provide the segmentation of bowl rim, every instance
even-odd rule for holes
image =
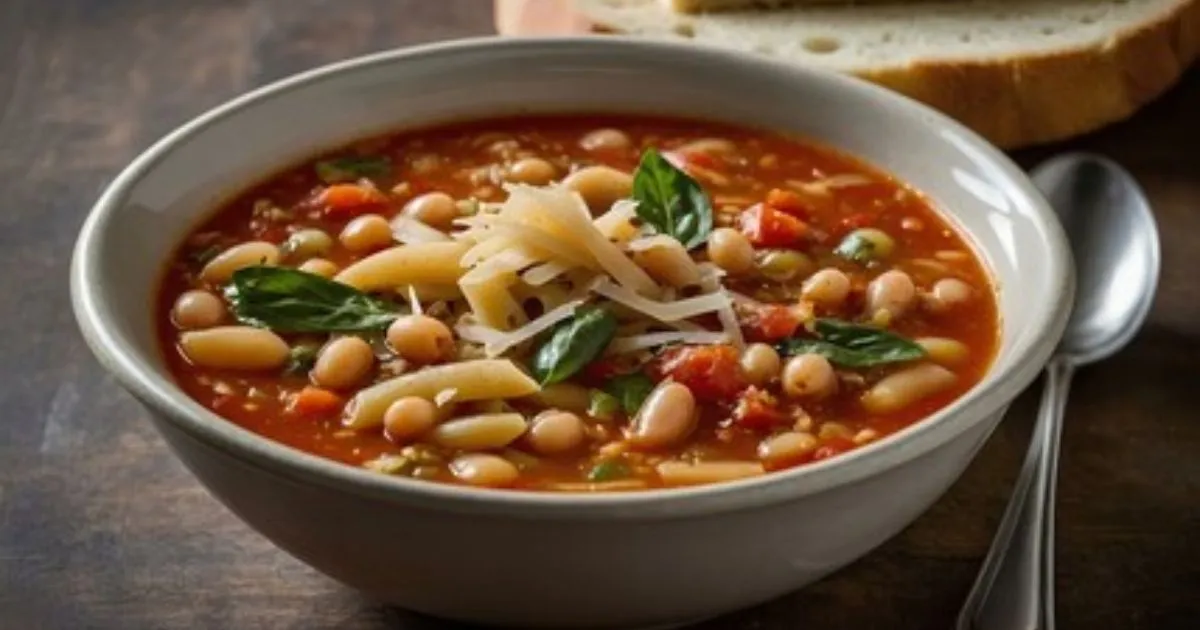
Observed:
[[[197,442],[269,474],[377,500],[449,511],[532,519],[550,517],[562,520],[641,520],[676,518],[765,506],[791,500],[862,480],[921,456],[945,444],[1004,407],[1038,375],[1063,333],[1074,297],[1074,267],[1066,237],[1052,209],[1023,171],[996,147],[951,118],[902,95],[854,77],[703,44],[651,40],[633,37],[587,35],[555,37],[476,37],[384,51],[323,65],[256,88],[206,111],[168,133],[134,159],[105,189],[83,223],[72,257],[70,283],[73,310],[83,336],[100,363],[143,405]],[[107,234],[105,227],[122,208],[130,190],[181,142],[257,101],[269,99],[336,75],[365,68],[451,54],[485,55],[497,48],[552,54],[560,51],[603,53],[619,47],[624,53],[702,57],[730,66],[770,66],[804,84],[851,92],[921,117],[942,134],[951,134],[1007,180],[1007,189],[1031,209],[1040,229],[1052,279],[1044,304],[1033,317],[1039,332],[1003,371],[988,371],[984,380],[945,408],[884,439],[818,463],[748,479],[690,487],[606,493],[563,493],[483,489],[387,476],[316,456],[251,432],[205,409],[186,395],[162,367],[139,359],[105,323],[111,314],[99,277],[98,251]]]

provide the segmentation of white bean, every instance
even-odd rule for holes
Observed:
[[[773,468],[785,467],[802,461],[819,447],[818,439],[808,432],[790,431],[772,436],[762,441],[759,445],[757,450],[758,456],[768,467]]]
[[[401,442],[417,437],[431,429],[436,424],[438,417],[438,411],[434,404],[426,399],[411,396],[402,398],[394,402],[389,406],[384,415],[385,435],[394,442]]]
[[[314,228],[309,228],[296,231],[289,236],[284,247],[288,254],[288,259],[296,261],[305,261],[312,258],[326,255],[332,247],[333,241],[329,235],[322,230]]]
[[[180,335],[179,344],[186,358],[194,364],[202,367],[252,371],[276,369],[283,366],[289,358],[289,348],[286,342],[276,334],[268,330],[246,326],[222,326],[202,330],[185,332]]]
[[[872,386],[861,398],[862,405],[871,413],[880,414],[893,413],[922,399],[942,391],[954,385],[958,377],[946,368],[933,364],[921,364],[887,376]]]
[[[520,413],[498,413],[496,414],[484,414],[459,418],[442,424],[431,431],[431,439],[434,443],[446,447],[467,450],[485,450],[501,448],[508,445],[524,434],[527,428],[527,422]]]
[[[478,453],[459,456],[449,464],[450,471],[459,480],[470,485],[484,487],[502,487],[512,485],[519,477],[520,473],[515,465],[501,457],[495,455]]]
[[[827,307],[838,307],[844,302],[850,291],[850,281],[845,273],[835,268],[826,268],[816,272],[803,283],[800,295],[805,299]]]
[[[507,181],[534,185],[544,185],[554,180],[557,174],[555,167],[548,161],[538,158],[525,158],[517,161],[510,166],[507,173]]]
[[[339,267],[334,263],[326,259],[320,258],[312,258],[299,265],[298,270],[326,278],[331,278],[338,273]]]
[[[915,342],[925,350],[929,359],[936,363],[948,367],[955,367],[963,364],[969,356],[970,352],[967,345],[954,339],[939,337],[925,337],[916,339]]]
[[[317,385],[328,389],[339,390],[349,389],[362,382],[370,372],[375,362],[374,353],[369,343],[358,337],[346,336],[331,341],[321,351],[316,362],[311,371],[311,376]]]
[[[924,303],[927,310],[939,314],[948,312],[970,301],[974,292],[973,288],[967,282],[954,278],[945,278],[936,282],[925,299]]]
[[[598,152],[618,151],[630,148],[632,143],[628,135],[618,129],[602,128],[590,132],[584,135],[579,142],[581,148],[587,151]]]
[[[880,311],[887,311],[892,321],[904,315],[913,303],[916,297],[916,288],[911,278],[907,273],[897,270],[889,270],[880,275],[869,283],[866,296],[867,312],[869,316],[873,316]]]
[[[339,236],[339,240],[347,250],[356,253],[364,253],[390,246],[394,242],[390,223],[382,216],[375,214],[369,214],[354,218],[344,228]]]
[[[405,215],[410,216],[428,225],[444,230],[450,228],[453,220],[458,217],[458,209],[455,200],[447,194],[442,192],[429,192],[413,198],[405,206],[401,212]]]
[[[209,283],[218,284],[228,282],[237,270],[254,265],[277,265],[280,259],[280,250],[276,245],[263,241],[253,241],[236,245],[220,253],[206,264],[200,273],[201,279]]]
[[[532,449],[540,454],[551,455],[571,451],[579,447],[584,441],[586,437],[586,427],[580,418],[573,413],[556,410],[548,410],[537,415],[533,420],[530,426],[527,438]]]
[[[226,313],[224,302],[217,296],[207,291],[199,290],[191,290],[180,295],[177,299],[172,310],[172,320],[180,329],[197,329],[210,328],[221,323]]]
[[[731,228],[726,227],[716,229],[710,234],[707,245],[707,253],[712,262],[727,272],[734,274],[741,274],[750,271],[754,265],[754,248],[746,237],[740,232]]]
[[[616,201],[630,197],[632,193],[632,175],[608,166],[590,166],[582,168],[566,177],[562,183],[568,189],[579,193],[594,216],[608,211]]]
[[[785,394],[792,398],[804,398],[821,399],[829,396],[836,392],[838,385],[836,373],[827,358],[821,355],[809,353],[796,356],[788,360],[784,368],[781,379]]]
[[[781,368],[781,359],[777,351],[769,345],[762,343],[755,343],[747,347],[743,353],[740,360],[743,374],[750,384],[760,386],[767,384],[779,376]]]
[[[636,446],[646,449],[656,449],[668,447],[679,443],[691,433],[697,423],[697,416],[695,399],[690,389],[681,384],[667,381],[656,387],[647,397],[634,420],[629,442]]]

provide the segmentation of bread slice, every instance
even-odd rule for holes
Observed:
[[[919,2],[928,0],[660,0],[664,6],[673,11],[690,14],[753,9],[770,9],[790,6],[839,4],[843,5],[882,4],[891,4]]]
[[[1170,87],[1200,54],[1200,0],[961,0],[890,5],[812,6],[683,16],[664,5],[666,0],[573,0],[553,6],[587,20],[595,30],[677,40],[686,39],[855,74],[920,100],[956,118],[1003,148],[1016,148],[1069,138],[1125,118]],[[514,32],[513,23],[497,15],[502,32]],[[539,12],[549,11],[553,3],[540,0]]]

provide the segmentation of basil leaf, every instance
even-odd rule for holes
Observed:
[[[574,316],[558,325],[550,338],[538,348],[532,359],[533,374],[543,386],[563,381],[577,373],[601,353],[615,334],[618,322],[612,314],[601,308],[577,309]]]
[[[600,482],[613,480],[628,477],[631,472],[627,464],[617,460],[606,460],[595,465],[589,472],[587,476],[588,481],[595,482]]]
[[[587,411],[587,415],[600,420],[609,421],[614,420],[621,409],[621,400],[605,391],[599,390],[591,390],[589,394],[589,405]]]
[[[834,251],[835,254],[845,259],[861,264],[865,264],[871,261],[875,258],[875,243],[858,232],[853,232],[844,238]]]
[[[809,353],[820,354],[839,366],[850,368],[863,368],[886,364],[910,361],[923,358],[927,355],[921,346],[908,339],[881,329],[832,319],[819,319],[816,324],[817,338],[794,338],[781,342],[777,347],[781,354],[792,355]]]
[[[319,161],[315,167],[318,176],[325,184],[332,184],[353,181],[363,178],[368,178],[388,175],[391,171],[391,162],[387,157],[367,156],[347,156],[333,159]]]
[[[313,274],[286,268],[266,266],[251,266],[236,271],[225,293],[239,322],[282,332],[349,332],[383,329],[399,315],[392,305],[341,283]]]
[[[712,229],[713,220],[711,202],[699,184],[686,173],[673,165],[654,149],[647,149],[643,154],[633,180],[633,198],[638,202],[636,212],[639,218],[659,233],[671,236],[680,241],[686,249],[691,249],[704,243]]]
[[[635,415],[655,386],[654,382],[642,372],[635,373],[613,377],[605,386],[604,390],[619,400],[622,408],[626,414],[631,417]]]

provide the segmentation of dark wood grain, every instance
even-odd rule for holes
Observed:
[[[307,628],[443,630],[451,625],[375,605],[274,549],[207,496],[167,451],[136,405],[92,362],[70,316],[66,277],[70,248],[86,211],[104,184],[143,147],[184,120],[240,92],[301,69],[365,52],[439,39],[489,33],[491,4],[480,0],[203,0],[192,2],[153,0],[7,0],[0,4],[0,277],[0,487],[0,628],[95,629],[188,628]],[[1061,629],[1194,629],[1200,619],[1200,420],[1194,412],[1200,345],[1200,72],[1193,71],[1184,84],[1135,119],[1088,138],[1018,155],[1027,166],[1058,150],[1082,148],[1102,152],[1129,166],[1151,195],[1163,230],[1164,274],[1148,328],[1127,351],[1078,375],[1068,414],[1061,486],[1058,570]],[[904,533],[860,562],[803,592],[699,626],[705,630],[789,630],[797,628],[948,628],[993,533],[1023,454],[1036,392],[1021,397],[1008,419],[952,492]]]

